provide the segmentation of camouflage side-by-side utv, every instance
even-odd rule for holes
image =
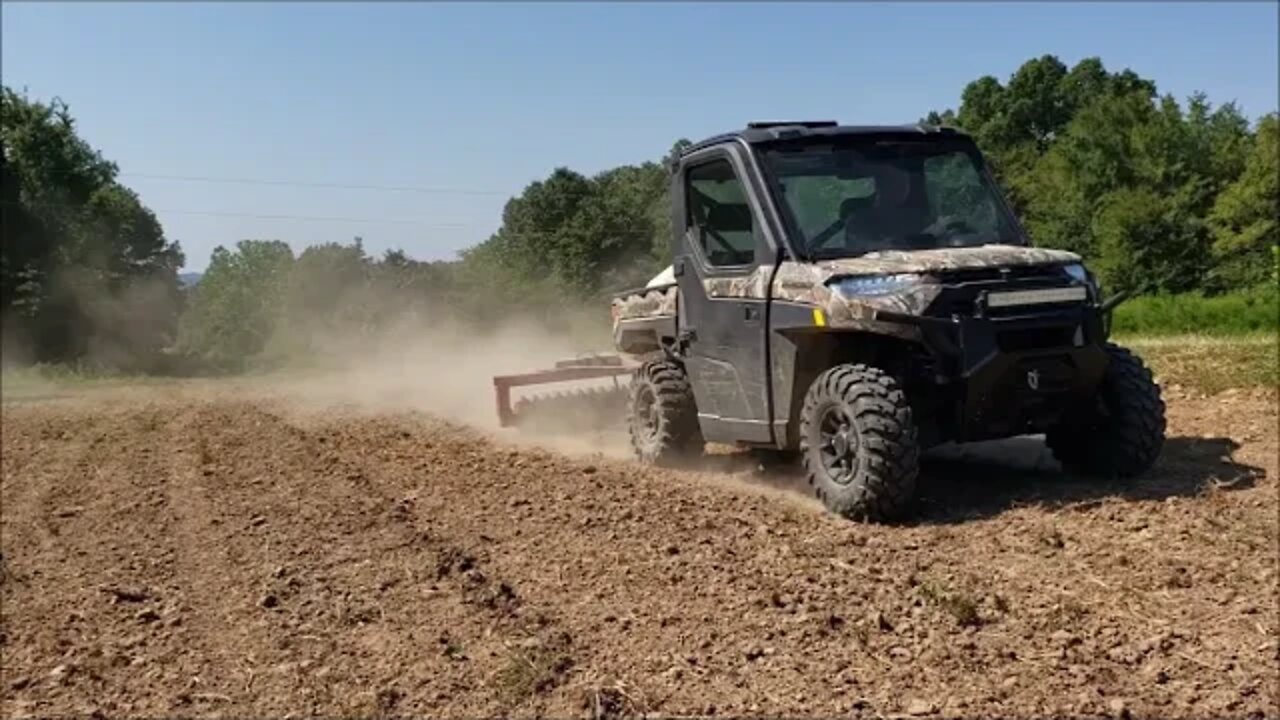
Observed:
[[[824,123],[760,123],[692,145],[672,160],[672,265],[644,288],[619,294],[612,303],[616,349],[636,363],[626,407],[631,443],[641,462],[664,464],[699,453],[707,441],[799,454],[810,484],[829,509],[848,517],[887,519],[904,514],[914,497],[920,452],[932,445],[1044,433],[1055,456],[1070,472],[1129,477],[1149,469],[1161,450],[1165,430],[1164,405],[1152,375],[1137,357],[1108,341],[1110,311],[1119,298],[1104,301],[1095,278],[1073,253],[1032,247],[970,138],[951,129],[927,127],[850,127]]]
[[[1108,341],[1110,314],[1123,295],[1104,300],[1095,278],[1073,253],[1031,247],[970,137],[950,129],[919,126],[855,127],[810,123],[758,123],[693,145],[672,159],[672,264],[643,288],[618,294],[611,305],[617,354],[564,360],[553,369],[494,377],[500,424],[571,417],[590,427],[624,415],[637,458],[646,463],[673,464],[700,453],[707,442],[732,444],[782,456],[798,453],[810,483],[828,508],[847,517],[887,519],[904,514],[913,499],[921,451],[944,441],[965,442],[1043,433],[1056,458],[1071,472],[1129,478],[1150,468],[1162,448],[1166,421],[1159,389],[1139,358]],[[629,388],[571,391],[543,401],[511,400],[515,387],[622,376],[632,375]]]

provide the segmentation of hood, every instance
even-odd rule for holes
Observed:
[[[855,257],[821,261],[814,264],[826,277],[907,273],[926,273],[991,267],[1066,264],[1080,262],[1080,256],[1067,251],[1011,245],[986,245],[980,247],[946,248],[906,251],[879,251]]]

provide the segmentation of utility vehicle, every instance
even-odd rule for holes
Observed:
[[[706,443],[722,443],[799,456],[809,483],[828,509],[846,517],[885,520],[906,515],[915,494],[921,452],[941,442],[966,442],[1043,433],[1055,457],[1071,472],[1128,478],[1151,467],[1162,448],[1166,424],[1160,390],[1139,358],[1108,340],[1111,312],[1122,296],[1105,299],[1095,277],[1072,252],[1034,247],[1000,192],[974,140],[956,129],[925,126],[841,126],[834,122],[759,123],[694,144],[671,158],[672,264],[645,287],[617,294],[611,304],[616,355],[564,362],[557,370],[495,378],[502,424],[517,424],[521,414],[509,404],[511,386],[631,374],[617,412],[624,413],[635,456],[646,464],[676,464],[702,452]]]

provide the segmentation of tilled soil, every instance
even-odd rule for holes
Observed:
[[[28,401],[3,409],[2,558],[0,562],[4,716],[100,713],[107,716],[492,715],[618,716],[642,713],[670,715],[1276,717],[1279,694],[1277,399],[1268,392],[1170,398],[1170,441],[1150,476],[1124,485],[1060,476],[1034,439],[942,456],[928,464],[919,522],[897,526],[861,525],[831,517],[789,485],[789,473],[760,476],[740,456],[721,455],[704,471],[653,471],[624,461],[517,446],[415,414],[298,411],[287,404],[238,396],[124,391],[108,397]]]

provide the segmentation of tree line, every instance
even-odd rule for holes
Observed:
[[[118,168],[80,138],[66,104],[58,100],[47,103],[34,102],[5,86],[0,93],[0,310],[6,353],[21,353],[27,360],[60,361],[93,355],[113,364],[131,364],[154,355],[171,341],[181,305],[176,273],[185,261],[179,245],[167,240],[155,215],[142,204],[137,194],[117,181]]]
[[[1003,84],[988,75],[966,86],[959,109],[931,113],[927,121],[955,124],[974,135],[1037,244],[1073,250],[1089,258],[1112,287],[1132,290],[1151,280],[1161,292],[1203,291],[1217,293],[1256,285],[1271,278],[1275,265],[1280,172],[1277,115],[1274,111],[1252,125],[1232,102],[1214,108],[1204,94],[1195,94],[1184,106],[1171,96],[1158,94],[1155,83],[1128,71],[1109,73],[1098,58],[1085,59],[1069,69],[1053,55],[1027,61]]]
[[[199,285],[184,291],[175,275],[185,260],[177,244],[166,239],[154,215],[116,179],[118,169],[79,138],[65,103],[34,101],[5,87],[2,107],[3,243],[0,247],[0,304],[7,346],[27,347],[31,360],[57,362],[106,357],[113,364],[145,365],[160,357],[182,357],[206,367],[236,369],[252,359],[315,353],[326,338],[376,334],[394,323],[523,316],[548,324],[568,322],[568,309],[587,308],[604,320],[603,299],[611,291],[641,284],[665,265],[670,241],[668,181],[663,159],[586,175],[561,166],[505,203],[499,230],[452,261],[421,262],[396,250],[371,258],[359,242],[313,246],[296,254],[281,240],[248,239],[215,250]],[[1180,102],[1130,70],[1112,72],[1094,57],[1070,67],[1048,54],[1025,62],[1005,82],[987,75],[965,86],[959,107],[932,111],[921,121],[956,126],[974,136],[1036,244],[1074,250],[1085,256],[1110,288],[1213,295],[1244,291],[1274,294],[1280,232],[1280,121],[1274,111],[1252,122],[1232,102],[1215,106],[1201,93]]]

